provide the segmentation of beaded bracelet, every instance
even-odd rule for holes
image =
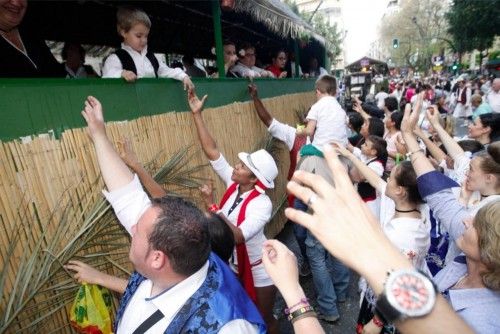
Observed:
[[[289,312],[296,307],[301,305],[304,306],[309,306],[308,298],[301,298],[297,303],[293,305],[288,308],[285,308],[284,312],[286,316],[287,315],[291,313]]]
[[[300,308],[289,314],[287,318],[289,321],[302,315],[309,312],[311,313],[315,313],[313,307],[309,305],[301,307]]]
[[[219,210],[219,209],[218,205],[214,203],[215,204],[211,204],[208,208],[209,211],[215,213]]]

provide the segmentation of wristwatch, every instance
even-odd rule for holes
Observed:
[[[421,317],[431,313],[436,301],[437,288],[429,277],[420,271],[413,269],[402,269],[404,270],[390,271],[383,291],[376,301],[376,313],[385,320],[385,323],[391,323],[408,318]]]

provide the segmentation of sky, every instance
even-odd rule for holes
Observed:
[[[389,0],[344,0],[344,22],[347,32],[344,44],[346,52],[346,59],[347,63],[353,62],[364,56],[368,53],[370,47],[370,43],[378,39],[378,27]]]

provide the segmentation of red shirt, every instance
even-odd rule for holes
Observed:
[[[279,77],[283,71],[282,69],[278,67],[273,64],[267,67],[266,70],[272,72],[275,76],[276,78],[280,78]]]

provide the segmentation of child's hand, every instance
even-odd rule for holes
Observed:
[[[126,70],[123,70],[122,73],[122,79],[123,77],[125,81],[130,82],[135,82],[137,80],[137,76],[134,72]]]
[[[184,89],[184,90],[188,90],[196,88],[195,87],[189,76],[187,76],[183,79]]]
[[[68,264],[64,265],[64,268],[75,272],[73,278],[79,282],[77,283],[102,284],[100,278],[102,277],[103,273],[91,266],[85,263],[78,261],[70,260]]]
[[[139,162],[139,161],[133,149],[129,138],[123,138],[122,140],[118,141],[118,151],[120,155],[120,156],[127,166],[128,166],[133,169]]]
[[[199,99],[194,90],[192,88],[188,90],[188,102],[191,110],[193,114],[199,114],[203,110],[204,104],[208,96],[208,95],[203,96],[202,100]]]
[[[209,180],[211,181],[207,184],[205,184],[200,187],[199,188],[202,198],[207,207],[211,206],[214,202],[213,191],[213,180]]]

